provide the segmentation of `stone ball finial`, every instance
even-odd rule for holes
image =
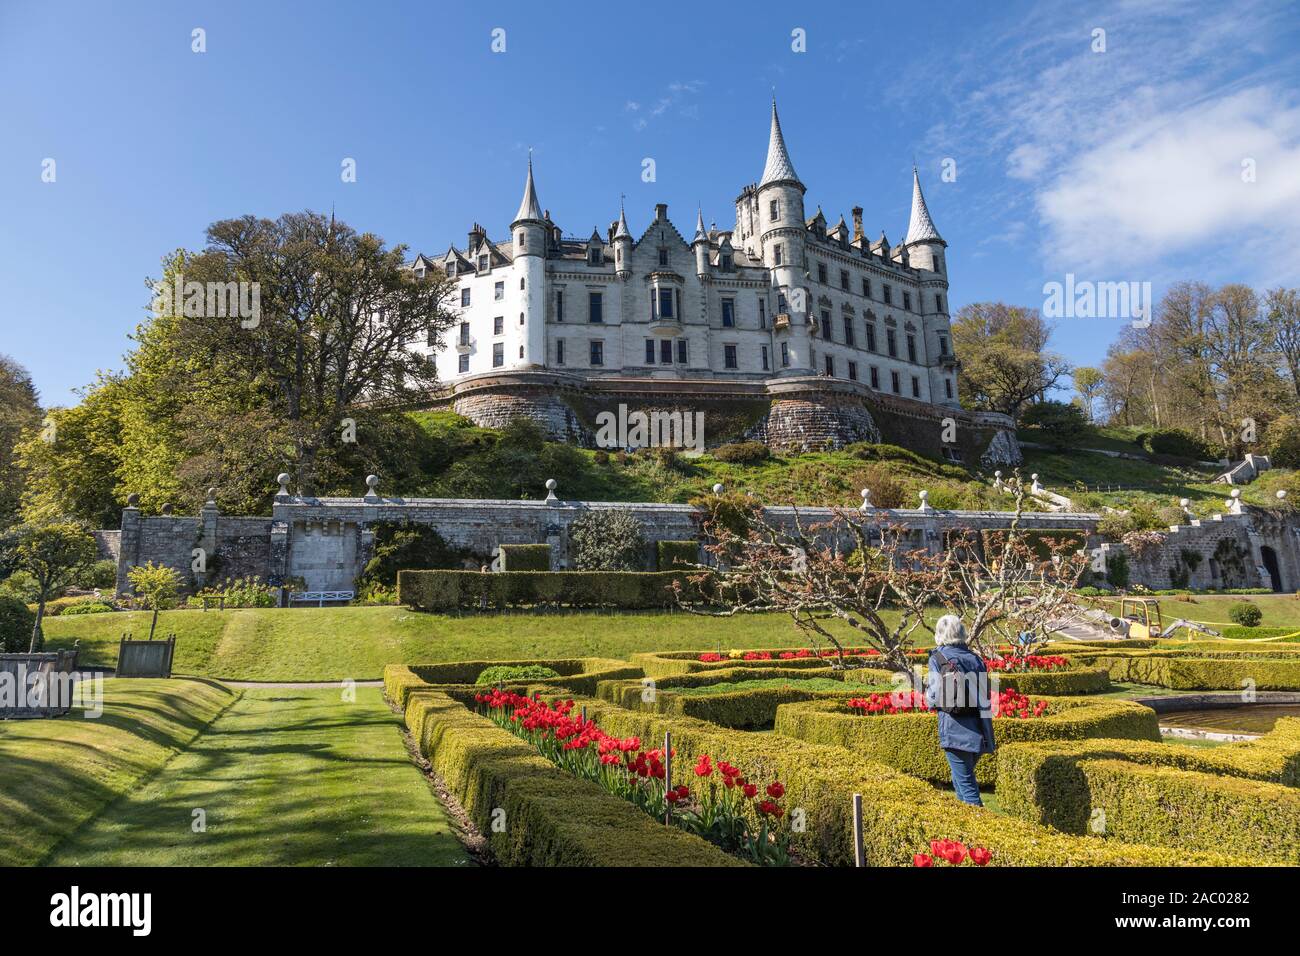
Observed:
[[[1234,488],[1230,493],[1230,497],[1234,499],[1240,498],[1241,490]]]
[[[136,493],[132,492],[127,497],[127,506],[131,508],[138,508],[140,499],[140,496]]]
[[[994,475],[995,478],[999,479],[1002,477],[1003,473],[1001,470],[995,470]]]
[[[874,507],[870,499],[870,490],[867,488],[863,488],[860,493],[862,499],[861,510],[869,510]]]
[[[1184,497],[1179,500],[1179,504],[1181,508],[1186,509],[1190,506],[1190,499]]]
[[[558,486],[558,482],[552,478],[545,481],[545,487],[547,491],[546,501],[554,501],[558,500],[555,491]]]
[[[1036,482],[1038,481],[1039,477],[1040,476],[1036,473],[1032,473],[1031,476],[1031,481]]]
[[[173,505],[170,503],[164,503],[161,507],[161,514],[166,515],[171,515],[173,512]]]
[[[291,478],[290,474],[281,472],[277,477],[277,482],[280,486],[279,490],[277,494],[288,497],[290,493],[288,487]]]
[[[1276,493],[1276,497],[1280,502],[1286,499],[1288,495],[1287,489],[1279,489]]]
[[[207,502],[215,502],[217,494],[217,488],[212,487],[207,490],[206,497]]]
[[[725,486],[721,483],[715,483],[712,488],[714,494],[719,495],[723,494],[725,490]]]
[[[379,479],[377,475],[371,474],[365,478],[365,483],[369,491],[372,495],[377,494],[377,487],[379,483]]]

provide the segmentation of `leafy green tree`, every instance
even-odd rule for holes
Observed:
[[[17,653],[28,647],[35,619],[35,615],[21,599],[9,594],[0,593],[0,653]]]
[[[0,354],[0,533],[18,521],[20,496],[23,486],[23,477],[17,467],[17,447],[24,431],[35,428],[40,423],[40,410],[37,392],[26,369],[8,356]]]
[[[29,573],[37,586],[37,608],[32,630],[29,651],[34,652],[44,645],[42,625],[47,601],[59,594],[91,566],[98,555],[95,540],[82,526],[71,522],[54,522],[39,524],[25,524],[17,527],[7,541],[5,550],[6,564],[11,568]]]
[[[1266,433],[1266,445],[1271,464],[1276,467],[1300,469],[1300,420],[1292,415],[1282,415],[1275,419],[1268,425]]]
[[[133,589],[136,598],[143,607],[152,611],[149,639],[153,639],[160,610],[170,609],[176,606],[180,587],[182,582],[178,573],[173,569],[164,565],[156,565],[151,561],[145,565],[133,567],[127,573],[127,578]]]
[[[1068,448],[1088,434],[1088,425],[1083,411],[1077,404],[1047,401],[1030,405],[1021,416],[1021,425],[1034,429],[1036,436],[1041,438],[1043,442],[1057,449]]]
[[[1072,374],[1072,379],[1082,405],[1086,419],[1090,422],[1094,420],[1094,403],[1102,388],[1104,381],[1101,371],[1095,368],[1085,366],[1075,368]]]
[[[966,406],[1002,412],[1018,418],[1022,409],[1036,398],[1041,398],[1071,371],[1069,363],[1061,356],[1048,349],[1051,329],[1036,310],[999,303],[972,303],[962,308],[955,317],[951,327],[955,352],[961,358],[963,373],[959,379],[960,397]]]

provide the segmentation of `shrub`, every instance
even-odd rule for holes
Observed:
[[[1274,468],[1300,469],[1300,419],[1290,415],[1281,415],[1268,425],[1265,436],[1265,445],[1270,459],[1270,463]]]
[[[870,491],[870,499],[873,506],[878,508],[893,509],[908,507],[911,503],[907,485],[887,468],[880,466],[870,466],[863,469],[858,475],[858,483]]]
[[[62,611],[62,616],[92,614],[111,612],[114,610],[113,606],[105,602],[104,601],[84,601],[68,606]]]
[[[77,588],[83,590],[112,590],[116,587],[117,563],[109,558],[95,562],[87,567],[76,579],[74,583]]]
[[[1118,589],[1124,589],[1129,585],[1130,573],[1128,558],[1124,552],[1108,553],[1106,560],[1106,578],[1109,584]]]
[[[29,572],[18,570],[0,582],[0,594],[10,595],[19,599],[25,604],[35,604],[39,597],[39,586],[34,578]]]
[[[35,615],[19,597],[0,593],[0,653],[19,653],[27,651],[31,640],[35,619]]]
[[[1212,452],[1205,442],[1193,435],[1180,429],[1157,429],[1144,434],[1141,439],[1141,445],[1148,453],[1199,461],[1211,459]]]
[[[610,457],[607,451],[601,449],[593,453],[593,461],[596,465],[603,466],[608,466],[610,459]]]
[[[700,545],[696,540],[687,541],[660,541],[656,543],[657,567],[659,571],[666,571],[682,565],[693,566],[698,565],[700,554]]]
[[[226,608],[268,608],[276,606],[276,590],[256,576],[247,576],[240,578],[227,580],[218,585],[205,588],[195,596],[199,598],[218,598],[224,596]]]
[[[743,464],[754,464],[769,460],[771,456],[770,449],[764,443],[755,441],[744,441],[723,445],[712,452],[713,457],[724,462]]]
[[[1036,436],[1053,448],[1062,449],[1072,447],[1088,433],[1088,423],[1084,412],[1078,405],[1053,401],[1045,401],[1031,405],[1022,413],[1020,421],[1023,426],[1034,429]]]
[[[397,573],[403,569],[447,569],[460,567],[464,556],[462,552],[450,546],[434,528],[426,525],[377,522],[370,525],[374,533],[374,546],[369,559],[357,581],[358,589],[361,593],[371,593],[375,584],[391,588],[396,585]]]
[[[628,511],[620,509],[590,510],[579,516],[569,527],[569,536],[575,567],[581,571],[641,571],[645,565],[645,545],[641,521]]]
[[[544,544],[514,544],[500,546],[501,571],[525,572],[536,571],[550,571],[552,554],[550,545]]]
[[[1228,613],[1229,619],[1236,624],[1246,627],[1257,627],[1262,621],[1262,611],[1258,606],[1247,602],[1241,602],[1230,606]]]
[[[476,685],[488,686],[514,682],[542,680],[561,676],[557,671],[547,666],[535,665],[497,665],[485,668],[478,676],[475,681]]]
[[[489,573],[465,571],[401,571],[398,585],[399,603],[424,612],[482,608],[501,609],[532,606],[613,607],[627,610],[667,608],[677,604],[671,587],[676,583],[680,585],[687,600],[700,600],[704,596],[689,580],[689,572],[511,572]]]

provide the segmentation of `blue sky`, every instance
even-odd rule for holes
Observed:
[[[1175,2],[846,4],[512,4],[190,2],[70,3],[57,0],[0,0],[0,278],[4,287],[1,349],[29,367],[47,404],[63,404],[101,368],[118,368],[162,255],[177,246],[199,247],[208,222],[237,215],[334,208],[341,219],[417,251],[441,253],[476,221],[501,236],[519,203],[528,149],[533,147],[540,199],[567,234],[585,235],[616,217],[620,193],[637,232],[661,201],[684,230],[702,202],[706,219],[730,227],[738,188],[761,175],[767,138],[768,98],[775,89],[792,158],[806,186],[809,215],[820,204],[831,220],[861,204],[868,233],[902,239],[910,201],[909,169],[915,156],[937,226],[949,243],[952,306],[992,299],[1041,307],[1045,281],[1079,278],[1166,284],[1186,277],[1267,287],[1300,282],[1300,8],[1289,2]],[[1062,319],[1054,345],[1078,364],[1098,363],[1122,322],[1110,319]],[[343,159],[356,160],[357,182],[341,182]],[[206,53],[192,52],[193,29],[206,30]],[[657,182],[641,182],[646,157],[655,160]],[[492,52],[493,29],[504,29],[505,52]],[[955,161],[956,180],[940,180],[944,159]],[[55,160],[55,182],[41,182],[46,159]],[[795,30],[805,31],[806,52],[793,50]],[[1256,175],[1242,182],[1245,159]]]

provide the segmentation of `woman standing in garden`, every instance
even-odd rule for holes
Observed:
[[[966,803],[982,806],[974,768],[980,756],[995,750],[992,720],[992,703],[986,667],[983,660],[967,646],[967,631],[960,617],[950,614],[940,618],[935,627],[935,652],[930,656],[926,692],[927,702],[938,711],[939,742],[951,769],[954,789],[958,798]]]

